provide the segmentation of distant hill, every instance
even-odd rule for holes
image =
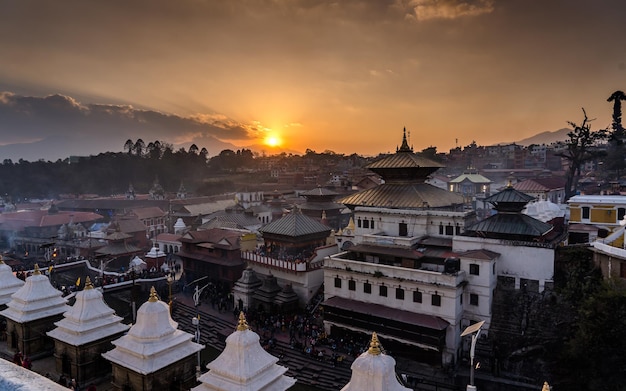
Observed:
[[[528,138],[517,141],[514,141],[515,144],[526,146],[533,144],[539,144],[537,145],[545,144],[547,145],[556,142],[561,141],[565,141],[569,138],[568,134],[572,129],[567,128],[563,128],[555,131],[546,131],[535,135]],[[508,144],[513,142],[508,143],[498,143],[501,144]]]

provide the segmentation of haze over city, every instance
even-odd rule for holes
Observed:
[[[122,150],[126,139],[158,140],[185,147],[194,143],[213,155],[226,148],[253,148],[258,151],[304,153],[305,149],[371,155],[394,150],[404,126],[416,151],[435,145],[441,152],[476,141],[480,145],[514,141],[566,127],[568,121],[582,122],[582,107],[593,121],[593,130],[611,125],[612,104],[606,101],[613,91],[626,88],[626,53],[623,49],[626,3],[619,0],[431,0],[347,1],[274,0],[216,1],[46,2],[27,0],[1,5],[0,24],[0,159],[48,160]]]

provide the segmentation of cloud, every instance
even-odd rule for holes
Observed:
[[[407,17],[416,19],[418,21],[422,21],[434,19],[454,19],[464,17],[476,16],[493,12],[495,0],[401,0],[400,4],[408,10]]]
[[[24,96],[5,91],[0,93],[0,145],[25,144],[54,139],[62,139],[76,147],[84,144],[86,152],[93,150],[89,146],[98,146],[97,152],[105,152],[114,145],[119,146],[112,151],[121,150],[124,140],[139,138],[153,141],[158,140],[174,144],[196,143],[199,147],[205,143],[214,143],[219,140],[249,140],[250,136],[247,126],[217,114],[201,114],[185,117],[152,110],[138,109],[128,105],[98,104],[84,104],[71,97],[59,94],[42,97]],[[65,154],[84,155],[84,150],[65,151]]]

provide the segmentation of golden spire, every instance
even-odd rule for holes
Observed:
[[[153,285],[150,290],[150,295],[148,301],[151,302],[156,302],[158,301],[158,297],[155,289]]]
[[[0,264],[4,264],[4,262],[2,257],[0,254]]]
[[[241,311],[239,317],[238,324],[236,330],[237,331],[242,331],[249,330],[249,326],[247,322],[243,311]]]
[[[93,289],[93,285],[91,280],[89,276],[87,276],[85,281],[85,285],[84,289],[86,290],[89,289]]]
[[[381,353],[380,345],[376,332],[372,332],[372,337],[368,351],[369,354],[374,355],[380,355]]]
[[[354,221],[352,217],[350,217],[349,222],[346,228],[351,230],[354,231],[355,229],[355,225]]]
[[[34,266],[34,270],[33,274],[35,275],[39,275],[41,274],[39,268],[38,264],[35,264]]]
[[[551,388],[550,387],[547,381],[543,383],[542,391],[550,391]]]

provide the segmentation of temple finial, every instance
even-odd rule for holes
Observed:
[[[408,144],[406,134],[406,128],[404,128],[403,133],[402,145],[401,146],[397,151],[398,152],[413,152],[413,150]]]
[[[151,302],[156,302],[158,301],[158,297],[155,289],[153,285],[150,290],[150,295],[148,301]]]
[[[38,264],[35,264],[34,266],[34,270],[33,274],[35,275],[39,275],[41,274],[40,271]]]
[[[550,391],[551,389],[551,388],[548,383],[547,381],[543,383],[542,391]]]
[[[85,286],[84,288],[85,290],[89,289],[93,289],[93,285],[91,280],[89,276],[87,276],[85,280]]]
[[[376,332],[372,332],[372,337],[368,351],[369,354],[374,355],[380,355],[381,353],[380,345]]]
[[[0,254],[0,264],[4,264],[4,262],[2,257]]]
[[[237,331],[242,331],[249,330],[249,326],[246,319],[243,311],[241,311],[239,317],[238,324],[236,330]]]

